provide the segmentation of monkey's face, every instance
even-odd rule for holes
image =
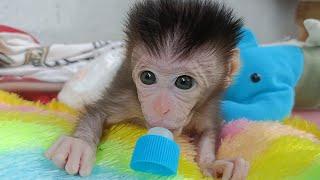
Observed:
[[[173,130],[180,130],[189,123],[192,117],[194,108],[197,103],[201,101],[215,88],[215,84],[219,84],[223,79],[224,66],[218,62],[214,56],[207,56],[200,54],[190,57],[192,59],[178,59],[164,54],[159,57],[149,56],[147,52],[143,51],[142,52],[133,54],[133,72],[132,76],[137,88],[138,97],[141,104],[141,108],[145,118],[147,126],[152,127],[158,126]]]

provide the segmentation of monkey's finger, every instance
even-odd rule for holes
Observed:
[[[209,177],[212,175],[211,170],[206,167],[207,168],[201,168],[202,172],[204,176]]]
[[[216,160],[213,164],[214,169],[220,168],[224,169],[223,170],[222,180],[227,180],[231,179],[233,171],[234,165],[233,163],[228,161],[222,160]]]
[[[67,163],[65,167],[65,169],[69,174],[73,175],[77,173],[78,173],[80,165],[80,160],[83,149],[81,148],[83,148],[80,143],[74,143],[71,145],[70,152],[70,153],[68,157]]]
[[[95,155],[93,154],[95,154],[89,147],[87,148],[86,148],[81,157],[81,161],[80,164],[81,164],[79,172],[80,176],[86,176],[90,175],[91,172],[93,167],[93,164],[95,160]]]
[[[52,157],[52,160],[58,167],[63,169],[65,166],[67,158],[69,154],[70,146],[70,142],[68,141],[62,141],[61,143]]]
[[[66,137],[62,136],[45,152],[45,156],[49,159],[51,159],[54,153],[60,145],[63,140],[63,139]]]
[[[245,180],[246,180],[247,177],[249,172],[249,163],[246,161],[244,161],[244,165],[242,173],[242,179]]]
[[[245,170],[243,176],[245,177],[242,179],[246,179],[249,173],[250,165],[248,161],[245,161]]]
[[[218,169],[213,169],[212,174],[214,178],[221,178],[223,174],[223,168],[222,167]]]
[[[233,173],[232,180],[244,180],[246,168],[246,163],[244,159],[240,158],[239,158],[234,161],[234,168]]]
[[[231,179],[233,173],[233,169],[234,167],[233,163],[229,163],[231,164],[226,164],[223,172],[222,180],[227,180]]]

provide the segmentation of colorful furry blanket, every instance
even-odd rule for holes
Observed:
[[[299,119],[289,119],[284,122],[290,125],[285,125],[273,122],[253,122],[241,120],[226,125],[223,131],[221,143],[217,158],[231,158],[241,156],[251,163],[251,167],[248,179],[313,179],[320,176],[320,146],[319,142],[320,132],[315,125]],[[74,126],[77,112],[62,104],[54,101],[47,105],[43,105],[22,100],[15,95],[0,91],[0,179],[77,179],[81,177],[68,175],[62,170],[58,169],[48,160],[43,155],[44,151],[62,134],[69,134]],[[195,148],[185,136],[178,139],[182,152],[180,159],[178,173],[176,177],[162,177],[136,172],[130,169],[129,164],[134,145],[137,139],[147,131],[143,128],[132,124],[121,124],[112,127],[103,137],[97,153],[97,159],[93,174],[87,179],[167,179],[203,179],[198,167],[194,160]]]

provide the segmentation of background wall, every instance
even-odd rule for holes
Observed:
[[[23,29],[33,34],[45,44],[49,44],[55,42],[73,43],[90,41],[95,40],[122,39],[123,35],[121,30],[123,22],[130,4],[136,0],[41,0],[1,0],[0,5],[0,23]],[[219,0],[224,1],[234,8],[237,13],[245,18],[246,24],[254,30],[258,36],[260,42],[274,42],[285,38],[294,36],[296,32],[296,27],[294,23],[294,11],[298,0]]]
[[[248,27],[252,28],[257,35],[260,42],[264,43],[273,42],[289,38],[295,38],[297,31],[297,27],[294,21],[296,7],[298,3],[298,0],[219,0],[222,1],[227,2],[230,6],[234,8],[238,15],[243,17]]]

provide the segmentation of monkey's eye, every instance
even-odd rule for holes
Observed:
[[[257,82],[261,81],[261,77],[258,73],[254,73],[252,74],[251,74],[250,78],[253,83],[259,83]]]
[[[175,84],[175,85],[177,88],[185,90],[190,89],[193,87],[194,83],[194,79],[192,77],[185,75],[181,75],[183,76],[180,76],[176,79]]]
[[[142,83],[147,85],[151,85],[155,83],[156,83],[156,78],[154,73],[150,71],[143,71],[140,76],[140,79]]]

